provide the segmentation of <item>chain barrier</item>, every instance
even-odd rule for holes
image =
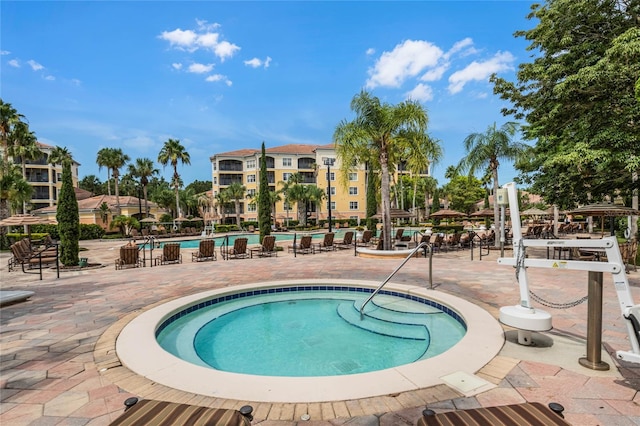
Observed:
[[[529,289],[529,293],[532,299],[546,307],[557,309],[566,309],[574,307],[579,305],[583,303],[588,300],[588,295],[574,301],[565,303],[558,303],[549,301],[537,295],[530,290]],[[522,239],[520,238],[518,248],[518,255],[515,268],[516,269],[515,273],[517,282],[519,283],[519,274],[521,269],[525,268],[525,264],[524,266],[526,255],[525,250],[526,250]]]

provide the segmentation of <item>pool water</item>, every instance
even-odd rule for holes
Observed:
[[[158,342],[165,350],[191,363],[229,372],[256,375],[298,377],[343,375],[381,370],[410,363],[440,354],[455,345],[465,334],[466,328],[461,319],[426,303],[388,294],[377,295],[366,307],[364,320],[360,318],[359,308],[369,294],[355,291],[320,291],[282,292],[237,298],[201,308],[164,323],[157,335]]]
[[[259,234],[241,234],[229,235],[228,244],[232,246],[237,238],[248,238],[247,245],[255,245],[259,244]],[[181,248],[189,249],[191,248],[199,248],[200,239],[191,240],[173,241],[171,242],[179,242]],[[277,241],[292,241],[294,237],[293,234],[270,234],[275,236]],[[213,236],[217,248],[225,243],[225,236]],[[335,239],[342,239],[345,231],[337,230],[335,232]],[[320,240],[324,237],[324,233],[313,234],[313,240]],[[298,241],[302,234],[297,234]],[[161,247],[163,246],[164,242],[161,242]]]

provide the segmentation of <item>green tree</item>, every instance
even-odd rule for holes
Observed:
[[[289,196],[290,189],[299,184],[303,181],[302,175],[299,173],[292,173],[286,181],[278,182],[281,187],[279,192],[284,195],[285,211],[286,222],[286,226],[288,226],[289,213],[289,209],[290,203],[294,201]]]
[[[263,238],[271,233],[271,202],[268,194],[270,193],[269,189],[267,172],[266,159],[265,145],[263,141],[261,148],[261,150],[258,196],[258,218],[260,237],[260,242],[262,242]],[[272,213],[275,214],[275,208]]]
[[[99,151],[98,152],[96,161],[99,166],[99,169],[104,166],[109,170],[114,180],[114,186],[116,201],[116,214],[119,215],[121,210],[119,200],[119,183],[120,169],[125,166],[128,161],[130,161],[130,157],[123,152],[121,148],[104,148]],[[110,187],[108,183],[109,194],[110,196]]]
[[[381,172],[380,182],[383,225],[384,236],[383,247],[386,251],[391,249],[390,184],[390,167],[398,163],[397,152],[402,142],[402,134],[411,133],[426,133],[428,118],[426,110],[417,102],[409,100],[396,105],[384,104],[376,97],[364,90],[354,97],[351,103],[351,108],[356,114],[356,118],[351,121],[344,120],[337,125],[334,134],[337,155],[341,160],[341,171],[346,174],[357,164],[369,163],[372,158],[376,158]],[[404,139],[404,143],[412,144],[410,140]]]
[[[159,170],[154,167],[154,162],[148,158],[137,158],[133,164],[129,164],[129,174],[139,179],[139,182],[143,190],[145,212],[145,216],[149,214],[148,201],[148,187],[150,178],[159,173]]]
[[[56,216],[60,238],[60,244],[61,248],[60,259],[61,263],[66,266],[74,266],[79,264],[79,244],[80,232],[79,211],[72,178],[71,166],[73,160],[71,154],[67,148],[55,147],[52,151],[48,159],[51,164],[62,164],[62,184],[59,195]]]
[[[241,222],[240,201],[246,197],[246,187],[239,182],[233,182],[224,190],[227,194],[228,198],[234,202],[234,206],[236,218],[236,223],[239,229],[241,226]]]
[[[527,152],[528,146],[520,142],[512,141],[519,127],[517,123],[513,122],[507,122],[498,129],[495,123],[487,128],[484,133],[473,133],[467,136],[464,141],[464,146],[467,154],[460,162],[458,166],[461,170],[468,171],[470,175],[474,175],[479,169],[484,172],[487,168],[491,171],[493,183],[493,192],[495,197],[500,186],[498,178],[498,170],[501,160],[507,160],[516,161]],[[499,205],[494,201],[494,223],[502,225],[499,220]],[[499,246],[500,242],[496,239],[496,246]]]
[[[525,139],[536,142],[532,155],[516,165],[524,173],[519,178],[530,185],[533,192],[541,194],[548,203],[556,204],[561,208],[572,208],[579,202],[595,201],[617,192],[626,195],[638,189],[638,181],[632,177],[640,168],[640,105],[634,97],[634,86],[640,77],[640,4],[636,1],[552,0],[532,5],[528,19],[538,21],[533,28],[516,32],[515,36],[529,40],[532,60],[519,65],[516,83],[493,76],[494,92],[512,104],[503,110],[504,114],[526,121],[523,131]]]
[[[190,165],[190,156],[189,154],[179,140],[169,138],[164,144],[158,156],[158,162],[164,166],[171,164],[173,168],[174,172],[172,181],[174,186],[176,205],[176,213],[179,218],[180,216],[179,196],[180,180],[180,176],[177,169],[178,163],[182,163],[184,165]]]
[[[221,219],[221,223],[225,224],[226,216],[226,212],[227,204],[228,204],[230,200],[226,191],[223,190],[214,196],[216,204],[219,209]]]
[[[16,109],[10,104],[4,102],[0,97],[0,141],[2,152],[2,156],[0,166],[0,219],[4,219],[10,215],[9,200],[9,193],[14,192],[18,187],[22,187],[20,180],[16,174],[16,170],[9,161],[9,140],[16,126],[23,122],[24,115],[18,113]]]
[[[111,178],[111,170],[110,165],[112,162],[112,158],[114,153],[112,148],[102,148],[97,152],[96,161],[98,165],[100,171],[104,166],[107,171],[107,182],[106,180],[107,188],[107,193],[110,197],[111,193],[111,184],[110,186]]]
[[[470,214],[474,212],[476,203],[483,198],[485,192],[480,180],[473,176],[465,176],[457,175],[445,185],[447,193],[449,197],[450,205],[451,209]]]
[[[367,229],[371,230],[375,230],[375,219],[372,217],[377,214],[378,199],[379,177],[373,170],[367,167],[366,178],[367,179],[366,186],[366,221]]]
[[[209,191],[212,189],[212,182],[210,181],[205,181],[195,180],[189,184],[185,187],[185,190],[191,189],[195,192],[193,193],[199,194],[204,192]]]
[[[27,160],[35,160],[44,156],[37,143],[37,139],[34,132],[31,132],[28,125],[23,122],[17,122],[8,139],[9,144],[8,149],[9,155],[15,160],[20,159],[22,175],[27,180],[26,165]],[[22,206],[21,206],[23,214],[27,212],[27,206],[28,198],[23,198]],[[23,188],[20,192],[24,195],[25,192]]]
[[[108,226],[108,221],[110,210],[109,205],[105,202],[103,202],[99,207],[101,219],[104,224]]]
[[[427,221],[431,212],[430,199],[434,195],[437,188],[438,184],[437,180],[431,176],[427,176],[419,180],[418,187],[423,191],[424,197],[425,219]]]
[[[103,184],[97,176],[92,174],[83,177],[78,183],[78,186],[82,189],[90,192],[94,195],[102,195],[104,192]]]
[[[136,228],[136,229],[140,227],[138,220],[131,216],[119,215],[114,217],[109,225],[110,229],[117,228],[119,229],[122,236],[130,236],[132,229]]]

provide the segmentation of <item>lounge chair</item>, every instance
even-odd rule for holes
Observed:
[[[34,273],[27,270],[38,268],[40,277],[42,280],[42,265],[57,264],[58,262],[58,257],[57,246],[44,248],[39,250],[32,249],[29,240],[26,238],[15,243],[10,246],[13,256],[13,258],[9,260],[9,270],[12,271],[16,265],[21,265],[23,273]]]
[[[156,258],[156,265],[158,264],[162,265],[176,263],[182,263],[182,256],[180,252],[180,243],[164,243],[162,255]]]
[[[199,248],[197,252],[192,253],[192,262],[211,261],[216,260],[215,245],[215,240],[211,239],[205,239],[200,241]]]
[[[143,425],[166,426],[199,425],[232,426],[251,426],[253,408],[248,405],[242,407],[238,410],[233,409],[211,408],[186,404],[154,400],[140,400],[134,397],[126,400],[124,413],[110,423],[110,426],[126,426]]]
[[[372,240],[373,235],[373,231],[371,230],[364,230],[361,238],[357,240],[357,245],[360,246],[368,246],[372,244],[371,240]]]
[[[268,235],[264,237],[261,246],[250,248],[250,257],[253,258],[254,254],[260,257],[277,256],[277,248],[275,244],[275,236]]]
[[[225,260],[232,258],[246,258],[250,256],[247,250],[247,245],[248,239],[243,237],[241,238],[237,238],[235,239],[233,247],[221,246],[221,251],[222,255]]]
[[[342,240],[333,241],[336,248],[341,249],[350,249],[353,244],[353,240],[354,232],[352,231],[346,231]]]
[[[417,421],[417,426],[447,426],[451,425],[460,426],[520,426],[524,425],[559,426],[571,426],[562,416],[563,407],[556,403],[551,403],[548,407],[538,402],[526,403],[452,411],[443,413],[436,413],[432,410],[427,409],[423,411],[423,416]]]
[[[395,240],[396,242],[403,241],[401,242],[411,241],[411,236],[404,236],[404,228],[400,228],[396,230]]]
[[[324,238],[323,241],[317,244],[317,249],[320,251],[332,251],[336,249],[336,247],[333,243],[335,234],[332,232],[324,234]]]
[[[315,250],[312,243],[312,235],[305,235],[300,238],[300,243],[295,243],[287,248],[289,252],[293,252],[299,254],[314,254]]]
[[[139,255],[139,250],[138,246],[134,245],[127,245],[120,247],[120,251],[119,258],[115,260],[115,270],[142,266],[142,262]]]

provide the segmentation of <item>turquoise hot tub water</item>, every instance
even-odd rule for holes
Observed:
[[[401,293],[383,291],[366,306],[364,318],[360,317],[359,308],[373,290],[367,288],[318,285],[262,289],[215,298],[185,308],[163,321],[156,330],[157,341],[168,352],[191,363],[229,372],[255,375],[300,377],[344,375],[382,370],[432,357],[444,352],[456,344],[466,334],[466,324],[456,312],[445,306],[430,300]]]

